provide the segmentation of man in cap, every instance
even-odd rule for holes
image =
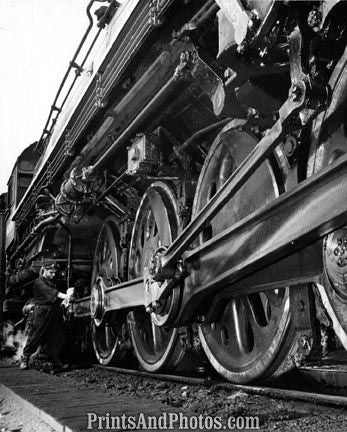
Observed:
[[[35,305],[29,329],[28,339],[24,348],[22,360],[20,366],[21,369],[28,369],[30,356],[36,351],[39,346],[44,346],[47,353],[51,358],[54,368],[61,368],[62,364],[59,358],[59,353],[63,344],[63,319],[60,305],[62,300],[66,302],[70,301],[73,295],[73,289],[69,289],[66,294],[57,290],[53,280],[58,269],[56,262],[51,260],[46,260],[40,270],[40,277],[34,281],[33,290],[33,297]]]

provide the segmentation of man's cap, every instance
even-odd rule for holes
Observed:
[[[48,270],[49,269],[53,269],[58,270],[58,265],[55,261],[51,260],[45,260],[43,263],[43,267]]]

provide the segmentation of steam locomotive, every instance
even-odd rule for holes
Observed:
[[[192,352],[201,350],[218,373],[232,382],[243,383],[273,379],[295,367],[311,355],[324,355],[328,329],[334,330],[334,345],[347,348],[347,227],[347,130],[346,126],[347,74],[347,2],[335,0],[309,1],[237,0],[91,0],[87,8],[89,25],[61,84],[40,139],[19,156],[8,185],[7,204],[0,216],[7,229],[2,253],[6,255],[6,292],[3,311],[10,316],[29,292],[43,259],[50,257],[60,262],[62,286],[75,286],[77,297],[69,309],[75,324],[75,341],[82,346],[90,339],[100,364],[120,364],[131,349],[143,369],[153,372],[176,369]]]

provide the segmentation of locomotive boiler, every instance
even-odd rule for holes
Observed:
[[[4,313],[13,313],[17,300],[30,291],[32,280],[45,257],[55,258],[62,264],[61,284],[76,287],[77,297],[69,310],[74,319],[76,343],[90,339],[100,364],[120,363],[131,349],[143,369],[153,372],[177,368],[192,352],[201,350],[218,373],[233,382],[243,383],[273,379],[301,363],[308,355],[323,355],[327,328],[335,332],[334,343],[347,349],[347,228],[347,150],[346,129],[347,71],[346,31],[347,3],[339,0],[305,1],[215,0],[128,0],[123,2],[91,0],[86,9],[90,24],[63,79],[40,139],[21,155],[9,182],[6,237],[7,281]]]

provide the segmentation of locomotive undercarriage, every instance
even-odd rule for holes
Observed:
[[[55,206],[68,226],[91,215],[99,221],[89,293],[84,293],[70,306],[74,319],[92,320],[91,336],[97,358],[102,364],[121,363],[132,348],[142,368],[153,372],[177,368],[199,344],[215,369],[229,380],[240,383],[275,378],[299,364],[321,343],[315,312],[315,296],[320,295],[324,309],[343,346],[347,349],[347,328],[345,266],[347,202],[346,109],[347,83],[346,76],[345,28],[338,19],[345,6],[327,7],[316,29],[306,23],[319,9],[318,4],[274,5],[260,12],[261,25],[253,18],[254,30],[236,33],[234,46],[224,33],[222,41],[213,23],[218,9],[214,2],[208,2],[200,9],[192,6],[194,19],[185,24],[179,15],[180,29],[159,59],[133,84],[123,98],[105,107],[105,121],[94,120],[88,141],[75,141],[81,158],[61,165],[70,176],[55,199]],[[223,31],[228,12],[220,0],[219,30]],[[164,66],[165,70],[153,85],[147,86]],[[61,186],[56,175],[53,189]],[[278,84],[277,92],[272,87],[274,78]],[[133,105],[140,91],[139,106]]]

